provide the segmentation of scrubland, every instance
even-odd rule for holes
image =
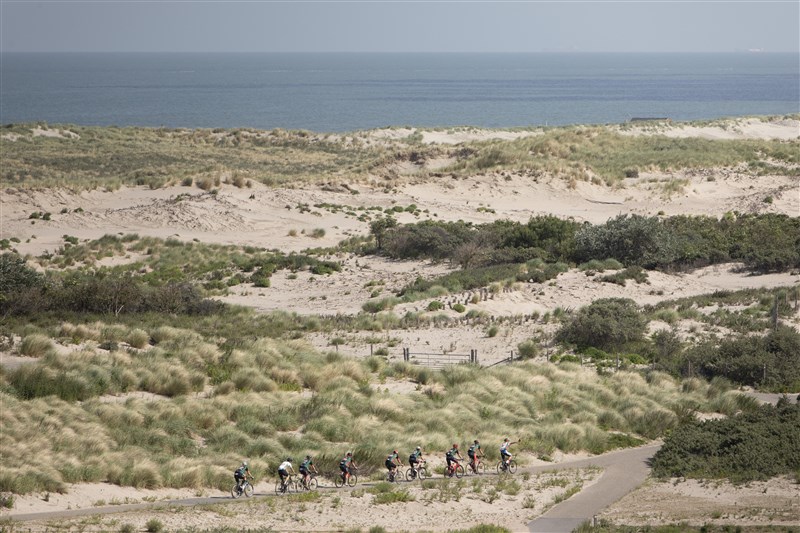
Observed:
[[[505,436],[515,438],[522,467],[554,461],[560,454],[597,454],[665,439],[656,475],[749,480],[759,477],[735,469],[720,436],[735,434],[747,456],[798,457],[782,444],[798,442],[792,407],[762,408],[742,387],[796,395],[800,390],[798,173],[800,153],[797,136],[747,136],[745,123],[685,126],[730,133],[728,140],[676,136],[676,125],[656,125],[644,132],[627,126],[526,129],[492,139],[492,132],[393,129],[340,135],[280,131],[183,130],[32,125],[2,127],[3,228],[0,233],[0,423],[0,492],[13,497],[68,492],[73,484],[104,483],[140,489],[188,489],[199,494],[230,488],[232,469],[246,457],[259,481],[268,480],[283,457],[312,455],[326,479],[335,473],[342,453],[353,450],[366,479],[379,480],[387,452],[422,446],[438,469],[446,448],[478,438],[492,451]],[[573,484],[545,497],[542,479],[530,477],[513,486],[478,480],[401,489],[382,487],[340,496],[314,495],[202,510],[209,514],[276,513],[283,518],[256,527],[346,529],[349,525],[330,516],[294,523],[298,509],[328,509],[335,518],[349,499],[417,512],[419,505],[510,496],[515,528],[566,496]],[[480,341],[482,366],[468,363],[438,370],[404,361],[400,350],[453,352]],[[368,517],[388,530],[440,530],[435,514],[413,527]],[[715,461],[697,464],[674,436],[704,445]],[[800,122],[793,116],[764,119],[762,127],[790,129]],[[64,526],[123,530],[125,519]],[[767,477],[796,476],[800,465],[788,460]],[[473,515],[468,523],[511,524],[501,515]],[[218,522],[200,522],[193,531],[225,531]],[[723,417],[727,420],[699,424],[697,419]],[[135,527],[151,529],[142,515]],[[516,361],[501,361],[512,350]]]

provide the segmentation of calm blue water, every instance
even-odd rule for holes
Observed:
[[[340,132],[388,126],[464,126],[503,127],[624,122],[635,116],[667,117],[677,120],[711,119],[730,116],[800,113],[800,56],[796,54],[741,54],[2,54],[0,66],[0,123],[40,121],[86,125],[130,125],[180,127],[237,127],[303,129],[324,132]]]

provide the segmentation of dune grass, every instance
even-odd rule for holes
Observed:
[[[335,473],[340,455],[351,449],[367,475],[381,466],[388,449],[410,450],[419,445],[436,458],[454,442],[500,442],[504,436],[521,437],[519,450],[540,455],[585,450],[597,453],[663,435],[677,425],[680,407],[688,401],[702,410],[728,394],[725,388],[713,389],[701,382],[687,387],[665,375],[649,380],[635,373],[622,372],[605,377],[571,364],[558,365],[527,363],[490,369],[464,365],[434,372],[404,363],[391,364],[349,359],[334,353],[319,353],[303,342],[256,338],[231,344],[212,342],[191,329],[161,326],[151,328],[90,324],[86,329],[115,330],[120,339],[144,332],[154,344],[142,349],[131,347],[107,351],[90,342],[64,355],[49,354],[16,370],[2,372],[0,453],[8,459],[0,470],[0,490],[22,493],[40,490],[61,490],[66,482],[103,481],[141,487],[227,487],[231,468],[248,456],[259,478],[271,474],[279,457],[312,453],[322,472]],[[389,369],[394,376],[428,381],[410,394],[394,394],[372,388]],[[151,399],[123,395],[138,391],[157,395]],[[55,332],[78,329],[61,323]],[[37,476],[18,476],[31,469]]]
[[[110,190],[132,185],[158,188],[170,184],[210,190],[223,184],[239,187],[255,182],[273,185],[292,183],[358,182],[377,176],[396,181],[396,163],[422,161],[434,157],[451,158],[455,163],[431,174],[449,173],[463,175],[513,169],[531,176],[552,175],[575,181],[598,180],[612,185],[637,171],[724,167],[742,167],[757,175],[779,172],[800,173],[796,145],[779,141],[682,139],[658,135],[626,136],[607,127],[570,127],[544,129],[541,134],[517,139],[465,142],[457,146],[420,144],[417,137],[372,143],[362,134],[334,136],[302,131],[235,129],[195,129],[92,127],[69,125],[16,124],[4,126],[4,134],[0,139],[4,160],[0,181],[4,187],[47,187],[60,186],[80,190],[102,187]],[[71,132],[63,137],[32,136],[35,126]]]

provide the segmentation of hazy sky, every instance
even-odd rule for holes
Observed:
[[[82,51],[275,52],[339,51],[370,52],[529,52],[552,51],[617,52],[726,52],[759,49],[770,52],[798,52],[800,48],[800,0],[778,1],[547,1],[306,1],[140,1],[0,0],[0,46],[3,51]]]

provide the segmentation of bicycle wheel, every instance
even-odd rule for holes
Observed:
[[[515,473],[517,469],[517,465],[515,461],[513,459],[509,462],[508,467],[508,469],[509,473],[513,474]]]
[[[281,481],[277,479],[275,486],[275,491],[276,495],[280,495],[284,493],[285,491],[284,487]]]
[[[428,477],[428,472],[425,466],[418,468],[417,475],[421,481]]]
[[[401,482],[406,481],[405,474],[405,472],[399,468],[398,468],[395,473],[395,482]]]
[[[231,497],[235,499],[240,497],[242,493],[239,488],[238,484],[234,484],[234,485],[231,490]]]
[[[357,476],[355,473],[351,473],[347,481],[349,487],[353,487],[357,484],[357,480],[358,480]]]
[[[406,472],[406,479],[410,481],[413,481],[416,477],[417,475],[415,471],[411,468],[408,468]]]
[[[253,486],[249,483],[248,483],[244,486],[244,490],[243,492],[246,497],[252,497],[254,490]]]
[[[496,467],[496,471],[498,475],[504,474],[506,471],[506,467],[503,461],[502,460],[497,463]]]
[[[311,477],[308,482],[307,487],[306,485],[305,490],[312,491],[316,491],[318,488],[318,482],[316,478],[315,477]]]
[[[336,475],[334,480],[334,484],[336,488],[340,488],[344,486],[344,479],[342,475],[343,474],[340,474]]]
[[[460,464],[455,467],[455,477],[459,479],[463,477],[465,475],[465,471],[464,467]]]

